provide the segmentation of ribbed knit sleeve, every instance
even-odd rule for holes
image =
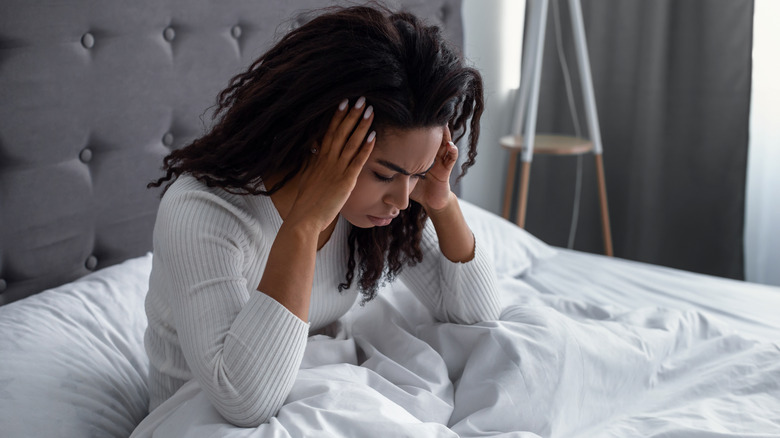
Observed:
[[[170,192],[164,198],[159,211],[155,234],[155,262],[168,277],[164,284],[170,305],[171,318],[176,328],[183,355],[193,375],[217,410],[229,421],[238,426],[249,427],[261,424],[277,413],[291,389],[303,356],[308,334],[308,325],[272,298],[248,285],[244,272],[248,235],[260,231],[247,226],[246,213],[219,197],[204,191]]]
[[[498,319],[501,311],[499,298],[496,285],[495,271],[489,257],[485,254],[479,241],[476,241],[474,258],[466,263],[457,263],[449,260],[441,253],[436,232],[429,219],[423,232],[421,246],[424,261],[412,267],[405,267],[398,276],[411,290],[433,313],[436,318],[442,321],[466,324]]]

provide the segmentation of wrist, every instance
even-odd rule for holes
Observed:
[[[457,197],[451,190],[447,196],[446,200],[440,208],[434,208],[428,204],[421,204],[429,217],[439,216],[448,212],[446,211],[452,210],[454,206],[457,206]]]
[[[464,218],[457,198],[454,193],[450,193],[445,206],[440,209],[427,212],[437,234],[439,242],[439,247],[443,255],[450,261],[456,263],[464,263],[473,259],[475,254],[475,245],[474,236]]]
[[[293,234],[300,239],[308,240],[309,238],[317,239],[323,227],[319,222],[310,217],[304,217],[300,218],[289,217],[283,221],[280,229],[280,233],[283,232]]]
[[[335,218],[326,216],[325,214],[318,214],[318,208],[297,208],[294,204],[286,217],[282,217],[283,224],[290,228],[294,228],[303,232],[312,233],[318,235],[328,227]]]

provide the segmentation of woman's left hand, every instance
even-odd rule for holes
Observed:
[[[451,134],[448,127],[445,124],[443,135],[442,143],[436,155],[435,161],[432,168],[428,171],[424,179],[420,179],[410,195],[411,199],[419,203],[429,212],[440,210],[446,207],[450,201],[452,194],[449,183],[450,175],[458,157],[458,149],[451,140]]]

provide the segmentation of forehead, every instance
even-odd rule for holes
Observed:
[[[391,162],[413,173],[423,172],[431,165],[441,144],[443,136],[443,127],[428,127],[405,130],[390,129],[378,134],[375,146],[369,161],[383,160]]]

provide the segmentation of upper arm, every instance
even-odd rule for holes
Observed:
[[[163,200],[155,229],[155,255],[163,260],[167,273],[171,311],[184,350],[193,339],[204,339],[224,335],[249,297],[243,271],[246,234],[238,217],[225,201],[207,193],[189,192]],[[205,320],[214,324],[192,324],[192,321]],[[223,323],[222,327],[216,326],[218,321]]]
[[[225,201],[207,193],[187,193],[182,196],[175,196],[162,204],[155,232],[155,258],[159,257],[163,268],[171,312],[182,352],[191,371],[217,410],[232,423],[243,426],[258,425],[277,412],[290,390],[302,357],[308,333],[308,325],[267,295],[248,287],[245,268],[251,230],[241,211]]]

